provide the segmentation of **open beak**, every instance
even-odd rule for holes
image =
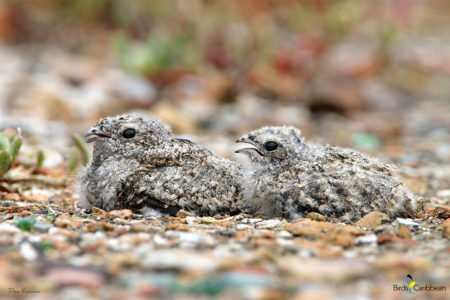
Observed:
[[[85,142],[89,143],[94,141],[98,139],[99,138],[111,138],[110,136],[101,132],[95,127],[93,128],[85,134],[85,137],[91,137]]]
[[[237,140],[236,139],[236,143],[245,143],[250,145],[253,147],[247,147],[236,150],[235,153],[247,153],[250,151],[254,151],[260,155],[260,156],[264,156],[265,155],[254,146],[254,142],[249,139],[245,137],[242,137]]]

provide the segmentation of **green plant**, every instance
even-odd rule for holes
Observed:
[[[20,134],[20,130],[15,131],[15,130],[8,129],[0,133],[0,177],[7,173],[14,164],[20,150],[23,140]]]
[[[161,33],[157,32],[149,35],[148,39],[144,42],[136,43],[132,43],[125,34],[119,34],[116,40],[116,44],[118,51],[118,56],[121,63],[124,67],[132,71],[140,73],[144,75],[153,75],[159,72],[175,68],[180,69],[188,69],[196,65],[199,59],[194,44],[192,34],[188,33],[171,35],[170,33]]]
[[[71,154],[69,158],[68,165],[69,171],[72,172],[75,170],[79,162],[79,150],[75,148],[73,148]]]
[[[15,219],[16,226],[23,231],[28,232],[34,230],[36,223],[36,217],[33,215],[30,216],[22,218],[19,218]]]
[[[81,161],[83,165],[87,165],[89,161],[89,152],[86,144],[82,138],[78,134],[74,134],[72,138],[76,147],[77,148],[73,147],[71,153],[69,157],[68,164],[69,171],[72,172],[75,170],[78,165],[80,161],[80,153],[81,155]]]
[[[45,251],[45,250],[49,250],[49,249],[53,248],[53,243],[50,241],[44,241],[40,243],[39,246],[41,249]]]
[[[37,169],[41,168],[43,163],[45,160],[45,155],[43,151],[41,150],[39,150],[37,154],[36,163],[36,169]]]
[[[89,152],[87,146],[85,142],[81,137],[80,135],[76,134],[72,136],[74,137],[73,138],[74,142],[79,151],[81,152],[82,160],[83,165],[87,165],[87,164],[89,161]]]

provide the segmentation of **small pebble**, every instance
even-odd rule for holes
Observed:
[[[420,224],[411,220],[412,219],[397,218],[398,223],[406,226],[420,226]]]
[[[29,261],[33,261],[37,259],[38,258],[38,254],[37,250],[33,247],[31,243],[27,241],[25,241],[21,243],[19,250],[20,254],[27,260]]]

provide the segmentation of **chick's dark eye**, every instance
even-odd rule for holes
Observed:
[[[277,145],[279,144],[273,141],[269,141],[264,144],[264,148],[268,151],[273,151],[277,149],[279,145]]]
[[[128,138],[126,139],[132,138],[136,135],[136,131],[134,129],[130,128],[126,129],[122,132],[123,137]]]

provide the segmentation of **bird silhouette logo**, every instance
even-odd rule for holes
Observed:
[[[415,276],[409,274],[405,276],[404,275],[403,285],[407,287],[407,290],[405,290],[406,293],[411,294],[417,294],[418,292],[417,286],[418,288],[421,284],[419,278]]]

